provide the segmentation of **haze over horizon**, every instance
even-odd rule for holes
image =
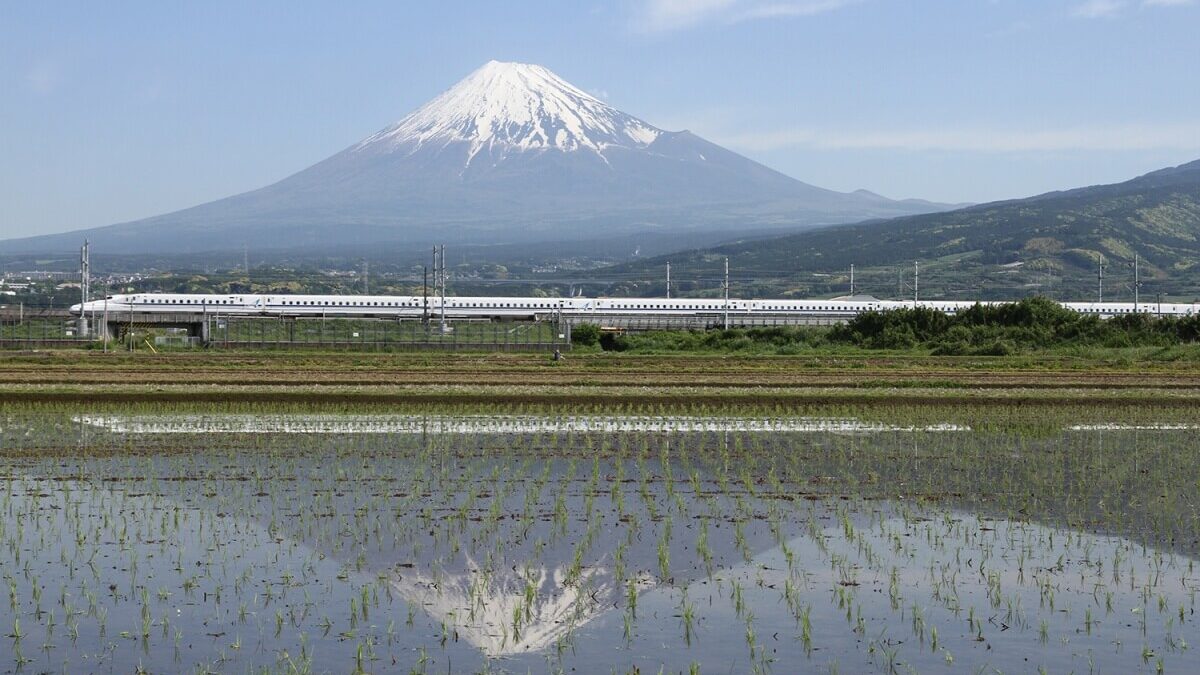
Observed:
[[[53,233],[150,216],[260,187],[304,168],[400,118],[491,58],[542,64],[609,103],[670,130],[687,129],[805,182],[840,191],[864,188],[890,197],[981,202],[1122,179],[1200,157],[1200,96],[1189,68],[1200,61],[1200,3],[1178,0],[1050,2],[923,3],[920,11],[876,0],[802,0],[790,2],[652,0],[584,5],[527,2],[518,12],[482,3],[451,3],[435,8],[361,4],[348,9],[266,4],[248,10],[229,2],[196,8],[141,7],[8,7],[0,24],[0,79],[6,91],[0,138],[0,229],[4,238]]]

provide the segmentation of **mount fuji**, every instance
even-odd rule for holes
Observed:
[[[678,236],[684,244],[689,234],[721,232],[733,236],[773,229],[793,229],[942,210],[948,206],[917,200],[893,201],[863,190],[844,194],[803,183],[685,131],[669,132],[615,109],[540,66],[492,61],[399,121],[336,154],[270,186],[164,215],[82,231],[1,242],[0,253],[68,251],[89,237],[94,253],[175,253],[239,249],[324,250],[442,242],[488,245],[597,239],[614,236]]]

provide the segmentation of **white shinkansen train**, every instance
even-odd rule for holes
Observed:
[[[416,318],[444,315],[448,318],[486,318],[531,319],[559,316],[577,317],[634,316],[659,317],[739,315],[849,317],[865,311],[923,307],[954,314],[977,304],[1004,304],[995,302],[957,301],[893,301],[862,297],[836,299],[698,299],[624,298],[446,297],[444,310],[440,298],[416,296],[216,294],[141,293],[113,296],[72,306],[71,311],[76,314],[97,315],[102,312],[161,313],[222,316],[351,317]],[[1136,313],[1159,315],[1188,316],[1200,313],[1200,304],[1143,302],[1135,307],[1134,303],[1106,302],[1065,302],[1061,305],[1077,312],[1108,317]]]

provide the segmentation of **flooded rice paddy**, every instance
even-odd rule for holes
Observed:
[[[1191,425],[1067,425],[1037,432],[973,430],[967,425],[868,422],[852,419],[343,415],[316,416],[49,414],[0,416],[0,672],[706,672],[1039,672],[1062,673],[1195,672],[1200,579],[1200,444]]]

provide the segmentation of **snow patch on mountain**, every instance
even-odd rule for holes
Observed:
[[[502,155],[510,151],[540,151],[552,149],[565,152],[588,151],[603,155],[605,149],[615,146],[642,150],[665,132],[617,110],[538,65],[490,61],[449,89],[398,122],[367,138],[355,147],[353,151],[406,152],[412,154],[424,147],[440,147],[462,143],[469,144],[467,164],[481,151]]]

